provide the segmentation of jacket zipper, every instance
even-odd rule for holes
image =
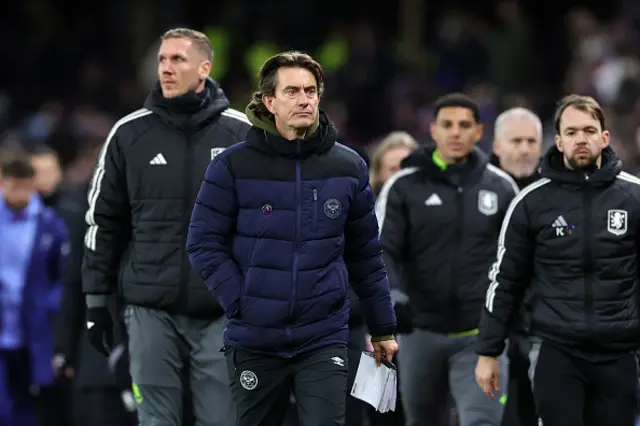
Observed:
[[[287,337],[290,342],[291,339],[291,326],[294,322],[294,313],[298,276],[298,252],[300,237],[301,220],[302,198],[302,188],[301,165],[300,159],[296,159],[296,180],[295,191],[296,201],[296,212],[295,235],[293,256],[292,277],[292,285],[290,293],[290,305],[286,331]],[[300,153],[301,148],[300,141],[297,141],[297,152]]]
[[[587,327],[587,333],[594,329],[593,294],[592,265],[592,253],[592,232],[586,232],[583,253],[583,263],[585,294],[585,311]],[[589,180],[588,174],[585,178],[583,194],[584,229],[591,230],[591,202]]]
[[[462,243],[464,222],[464,200],[463,187],[457,187],[456,200],[456,221],[454,238],[455,244],[455,250],[451,266],[449,289],[449,293],[448,297],[451,308],[449,311],[452,315],[456,310],[457,299],[456,296],[456,287],[457,283],[456,277],[458,273],[457,268],[457,257],[460,252]],[[456,318],[452,317],[449,323],[456,327],[457,327]]]
[[[187,244],[187,237],[191,214],[192,209],[195,202],[192,195],[193,177],[190,171],[194,162],[193,147],[193,133],[187,133],[187,151],[184,158],[183,170],[185,174],[183,178],[183,190],[184,195],[183,208],[185,213],[184,218],[184,223],[182,247],[185,248]],[[188,308],[188,288],[189,284],[191,267],[185,255],[181,264],[181,280],[179,284],[178,295],[175,305],[178,312],[187,312]]]
[[[317,189],[313,187],[313,202],[312,207],[313,227],[314,232],[317,228],[317,218],[318,214],[317,210],[317,200],[318,202]]]

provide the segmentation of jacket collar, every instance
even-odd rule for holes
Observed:
[[[601,168],[593,167],[588,169],[578,170],[572,170],[567,168],[564,164],[563,155],[554,144],[552,145],[544,156],[541,168],[541,176],[556,181],[572,184],[582,184],[588,181],[594,185],[609,183],[615,179],[622,169],[622,163],[617,155],[610,146],[606,147],[602,152]]]
[[[8,218],[13,221],[19,221],[29,219],[34,219],[38,217],[42,211],[43,207],[43,202],[38,194],[33,194],[27,206],[22,211],[16,211],[8,207],[5,201],[3,192],[0,190],[0,212],[3,217]]]
[[[249,131],[247,135],[247,142],[252,146],[264,152],[278,155],[287,158],[303,158],[324,153],[330,150],[336,142],[337,136],[337,131],[327,115],[320,109],[316,123],[312,127],[310,136],[304,139],[289,140],[282,137],[276,129],[275,124],[270,118],[259,116],[256,111],[250,104],[246,111],[247,116],[253,126]]]

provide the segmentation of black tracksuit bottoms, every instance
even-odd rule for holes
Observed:
[[[238,410],[235,426],[282,426],[285,417],[292,392],[295,398],[300,426],[345,426],[345,416],[347,392],[347,380],[348,366],[346,345],[334,344],[303,353],[292,358],[282,358],[254,353],[236,348],[227,348],[225,352],[230,377],[233,398]]]
[[[637,407],[638,370],[635,353],[627,353],[605,360],[594,361],[574,354],[570,350],[545,341],[533,343],[530,356],[533,390],[539,416],[542,426],[634,426],[636,421]]]

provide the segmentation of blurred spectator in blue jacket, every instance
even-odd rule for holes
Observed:
[[[1,424],[15,426],[30,426],[35,424],[37,399],[41,391],[53,383],[54,373],[51,362],[53,355],[51,320],[59,305],[63,267],[68,250],[67,231],[63,221],[51,210],[45,206],[35,189],[35,172],[27,155],[14,154],[3,159],[1,169],[3,185],[0,195],[0,284],[0,414]]]

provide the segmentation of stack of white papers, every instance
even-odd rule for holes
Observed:
[[[382,413],[389,411],[395,411],[397,395],[397,371],[395,366],[384,359],[379,368],[376,364],[374,356],[371,352],[362,352],[362,354],[354,382],[350,395],[371,405],[378,411]]]

